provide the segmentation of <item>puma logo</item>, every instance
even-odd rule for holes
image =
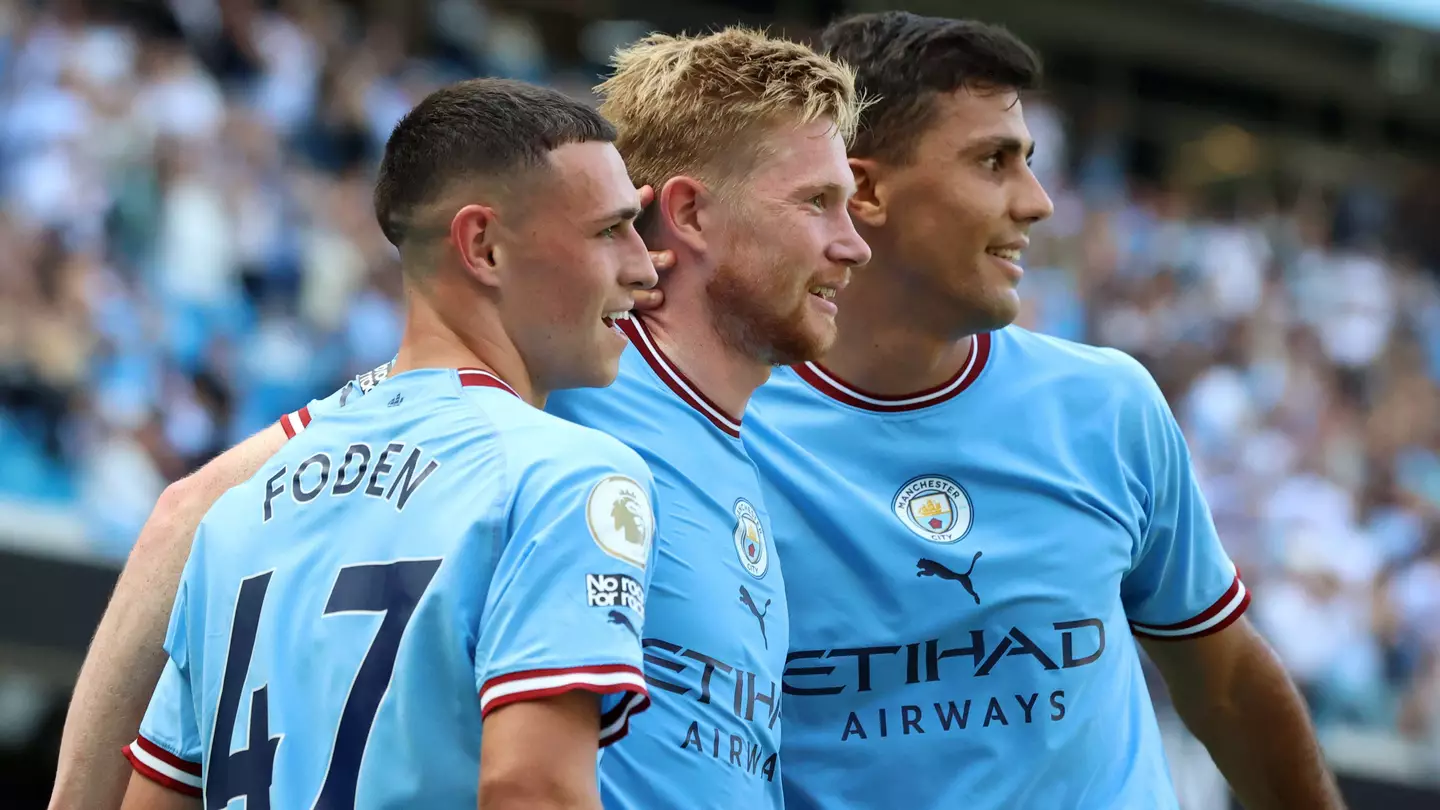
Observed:
[[[982,552],[977,551],[972,559],[969,569],[963,573],[956,572],[942,564],[933,560],[922,558],[917,561],[917,577],[933,576],[946,580],[957,581],[974,599],[978,606],[982,601],[974,589],[971,578],[976,562],[982,557]]]
[[[765,606],[763,613],[758,607],[745,586],[741,585],[739,589],[740,596],[740,600],[750,611],[758,621],[764,644],[768,651],[768,639],[766,635],[765,624],[765,619],[768,614],[768,610],[772,600],[766,599]]]
[[[609,623],[620,625],[629,631],[638,639],[640,635],[628,617],[623,613],[618,610],[612,610],[608,612]]]

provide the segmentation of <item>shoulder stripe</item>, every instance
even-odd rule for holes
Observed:
[[[1200,638],[1222,631],[1240,617],[1250,604],[1250,593],[1237,573],[1229,588],[1219,599],[1203,612],[1188,620],[1170,625],[1148,625],[1131,621],[1131,628],[1135,635],[1160,640],[1176,640]]]
[[[791,367],[800,378],[821,393],[839,402],[861,409],[878,412],[899,412],[916,410],[948,401],[968,388],[986,367],[991,355],[993,339],[991,333],[981,333],[973,336],[968,356],[958,372],[949,380],[937,386],[912,394],[896,396],[878,394],[860,389],[846,382],[818,363],[810,362]]]
[[[459,368],[457,372],[462,387],[487,387],[501,389],[518,398],[521,396],[500,377],[489,371],[475,368]]]
[[[622,706],[633,702],[634,695],[645,699],[641,702],[648,705],[648,693],[644,678],[640,670],[630,665],[616,664],[567,668],[529,670],[494,677],[485,682],[480,691],[482,718],[495,709],[511,703],[551,696],[574,690],[590,691],[598,694],[633,693],[631,699],[622,702]],[[631,708],[608,719],[602,726],[623,725],[626,717],[643,708],[637,703]]]
[[[283,415],[280,420],[281,425],[288,439],[292,439],[307,428],[311,421],[311,416],[307,405],[296,411]]]
[[[138,773],[164,787],[189,796],[202,796],[201,764],[187,761],[180,758],[141,736],[123,748],[123,753]]]

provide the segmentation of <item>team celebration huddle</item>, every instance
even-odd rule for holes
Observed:
[[[402,261],[406,324],[395,358],[220,455],[155,506],[90,649],[67,721],[52,808],[701,808],[1065,810],[1179,810],[1138,648],[1152,659],[1182,716],[1248,810],[1330,810],[1342,806],[1298,692],[1246,617],[1248,590],[1221,545],[1176,421],[1148,372],[1127,354],[1038,335],[1016,326],[1027,234],[1053,207],[1032,170],[1023,99],[1041,80],[1037,56],[1007,31],[981,23],[888,12],[835,21],[813,47],[742,27],[694,36],[652,35],[617,52],[597,110],[551,89],[500,79],[467,80],[430,94],[393,129],[374,186],[374,214]]]

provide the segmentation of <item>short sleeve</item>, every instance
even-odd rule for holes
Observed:
[[[352,380],[327,397],[310,401],[307,405],[297,410],[282,415],[279,422],[287,437],[291,440],[308,428],[314,418],[338,410],[343,404],[343,400],[348,398],[350,389],[354,384]]]
[[[288,438],[293,438],[306,429],[315,418],[320,418],[343,407],[354,398],[365,394],[388,377],[393,365],[393,361],[364,373],[349,381],[325,398],[310,401],[306,406],[283,415],[278,421]]]
[[[184,585],[176,601],[166,642],[167,661],[142,721],[137,738],[122,751],[137,772],[162,786],[189,796],[202,796],[202,772],[203,750],[183,645]]]
[[[500,706],[581,689],[603,695],[600,744],[609,745],[625,734],[630,716],[649,707],[642,667],[641,638],[654,538],[653,483],[648,469],[636,454],[605,436],[612,444],[595,451],[535,464],[522,476],[510,509],[510,530],[490,586],[476,650],[476,681],[483,717]]]
[[[1216,633],[1233,623],[1249,607],[1249,593],[1220,541],[1211,514],[1199,486],[1185,439],[1158,387],[1145,369],[1131,361],[1142,379],[1136,405],[1122,425],[1131,434],[1123,439],[1133,459],[1133,469],[1146,493],[1142,535],[1135,559],[1121,586],[1124,605],[1134,634],[1143,638],[1174,640],[1196,638]]]

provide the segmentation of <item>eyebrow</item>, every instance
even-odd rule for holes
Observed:
[[[834,193],[843,198],[847,199],[854,194],[856,189],[853,184],[843,184],[832,182],[817,182],[804,185],[800,188],[799,193],[808,199],[818,194],[827,194]]]
[[[641,214],[641,208],[636,205],[632,205],[613,210],[610,212],[594,218],[592,221],[597,224],[605,222],[623,222],[636,219]]]
[[[1033,141],[1027,142],[1012,136],[992,136],[979,139],[966,147],[965,151],[984,152],[997,151],[1016,154],[1023,154],[1028,158],[1034,155],[1036,145]]]

